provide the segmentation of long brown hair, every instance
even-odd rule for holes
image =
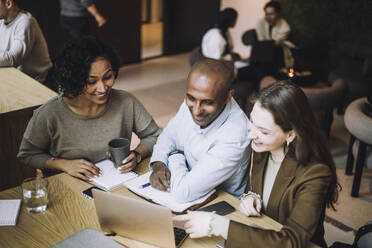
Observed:
[[[296,138],[289,146],[289,153],[294,154],[296,158],[302,166],[306,166],[311,163],[316,162],[322,162],[330,168],[332,175],[331,183],[328,190],[326,202],[327,207],[331,207],[335,209],[334,205],[337,201],[338,197],[338,193],[341,187],[338,183],[337,178],[335,164],[328,148],[325,136],[319,126],[305,94],[299,87],[289,81],[280,81],[265,88],[259,93],[256,99],[261,105],[273,115],[275,123],[285,132],[294,130],[296,134]]]

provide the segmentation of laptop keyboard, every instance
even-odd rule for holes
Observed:
[[[182,229],[174,227],[174,232],[176,247],[179,247],[180,245],[187,236],[187,234],[184,229]]]

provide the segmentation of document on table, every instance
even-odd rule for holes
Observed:
[[[121,185],[125,182],[134,178],[138,176],[136,173],[132,172],[123,173],[119,173],[111,160],[103,160],[95,164],[96,166],[100,168],[102,175],[102,176],[94,178],[92,178],[92,182],[98,187],[106,191],[113,189]]]
[[[133,192],[147,199],[159,204],[167,207],[175,212],[182,212],[188,208],[194,205],[202,203],[208,199],[215,191],[215,189],[206,195],[194,201],[185,203],[180,203],[175,200],[173,196],[170,192],[161,191],[156,189],[151,186],[142,187],[142,185],[148,185],[151,172],[149,172],[140,176],[139,176],[132,180],[125,182],[124,185]]]
[[[17,222],[18,217],[21,204],[21,199],[13,199],[9,200],[0,200],[0,226],[15,226]]]

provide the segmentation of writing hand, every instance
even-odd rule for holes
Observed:
[[[160,162],[156,162],[152,164],[152,169],[153,169],[150,179],[151,186],[157,189],[164,191],[168,190],[170,185],[170,180],[171,174],[169,170],[164,163]]]

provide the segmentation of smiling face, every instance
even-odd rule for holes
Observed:
[[[98,58],[93,62],[92,62],[88,76],[87,83],[83,92],[79,97],[83,100],[92,103],[100,105],[106,103],[108,99],[110,91],[115,82],[115,78],[114,73],[108,60],[104,58]]]
[[[250,115],[250,120],[248,125],[249,131],[248,137],[252,140],[252,149],[256,152],[264,152],[268,151],[272,152],[283,151],[283,146],[287,139],[292,142],[293,138],[293,131],[285,132],[275,123],[273,115],[269,111],[262,107],[261,103],[257,101],[254,105],[253,109]]]
[[[186,96],[186,103],[189,109],[193,119],[196,124],[203,128],[207,127],[211,123],[215,120],[222,111],[224,107],[230,100],[233,92],[227,88],[227,89],[218,85],[223,85],[223,77],[217,74],[211,74],[207,75],[200,72],[201,71],[196,70],[191,73],[188,79],[187,85]]]

